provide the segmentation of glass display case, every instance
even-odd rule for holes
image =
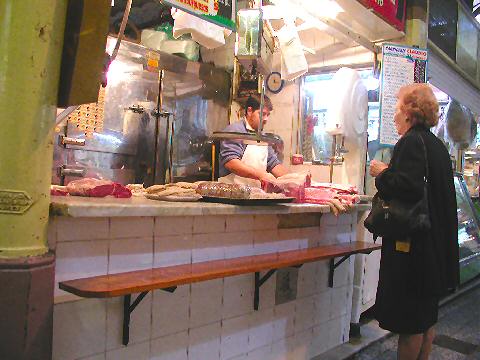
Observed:
[[[458,228],[458,239],[460,259],[460,282],[464,283],[469,280],[480,274],[480,235],[479,218],[471,199],[465,182],[462,175],[458,173],[454,175],[454,180],[457,202]]]

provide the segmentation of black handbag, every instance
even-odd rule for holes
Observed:
[[[378,193],[373,197],[372,204],[372,208],[364,223],[365,228],[377,237],[403,237],[414,233],[428,231],[431,227],[428,204],[428,160],[426,148],[423,138],[419,135],[423,147],[425,159],[425,171],[423,196],[418,202],[408,202],[394,198],[388,201],[381,199]]]

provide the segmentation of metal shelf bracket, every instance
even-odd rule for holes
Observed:
[[[254,309],[256,312],[259,308],[260,288],[277,270],[278,269],[271,269],[262,277],[260,276],[260,272],[255,272],[255,283],[254,302]],[[298,264],[300,265],[290,266],[293,268],[299,268],[304,264]]]
[[[124,298],[123,314],[124,312],[123,329],[122,344],[126,346],[129,342],[130,318],[132,313],[139,304],[145,297],[150,291],[144,291],[137,296],[133,302],[131,302],[132,298],[132,294],[125,295]],[[161,289],[170,293],[173,293],[177,287],[173,287]]]

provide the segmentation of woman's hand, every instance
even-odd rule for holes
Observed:
[[[389,167],[388,166],[388,165],[382,162],[376,160],[372,160],[371,159],[370,164],[369,172],[371,176],[376,177],[382,172]]]

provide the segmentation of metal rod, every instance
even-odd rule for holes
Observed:
[[[346,255],[340,260],[336,263],[335,264],[335,259],[333,258],[330,259],[330,263],[329,268],[330,266],[329,277],[329,287],[333,288],[334,278],[334,273],[335,269],[352,255],[353,254],[348,254],[350,255]]]
[[[257,132],[259,139],[261,135],[263,130],[263,114],[265,95],[265,87],[264,76],[261,74],[259,74],[260,90],[260,119],[258,127]]]
[[[123,329],[122,344],[126,346],[129,342],[129,335],[130,315],[131,314],[130,310],[131,294],[129,294],[124,296],[124,300],[123,309],[124,307],[123,313],[124,311]]]
[[[150,291],[146,291],[141,293],[140,293],[134,301],[130,306],[129,309],[130,313],[133,312],[133,311],[143,299],[148,293]]]
[[[211,157],[212,155],[212,175],[211,180],[214,181],[215,181],[215,175],[216,157],[216,145],[214,141],[212,143]]]
[[[259,286],[260,280],[260,274],[259,272],[255,272],[255,282],[254,301],[254,310],[258,310],[259,306],[259,292],[260,284]]]
[[[116,57],[118,53],[120,45],[124,35],[124,33],[128,19],[131,8],[132,2],[134,0],[127,0],[127,3],[125,9],[117,38],[116,44],[111,56],[111,61],[113,61]]]
[[[155,162],[153,168],[153,172],[152,177],[153,175],[152,183],[154,184],[156,183],[158,158],[159,138],[158,140],[159,130],[159,124],[160,114],[162,113],[163,99],[163,87],[164,71],[163,69],[159,71],[159,91],[157,99],[157,109],[154,113],[155,121],[155,135],[154,150]]]
[[[56,116],[56,122],[55,126],[59,126],[63,121],[65,119],[73,112],[81,106],[79,105],[74,105],[76,106],[72,106],[68,107],[61,112],[61,113]]]
[[[329,177],[330,183],[333,183],[333,172],[334,166],[337,141],[337,137],[336,135],[332,135],[332,150],[330,161],[330,166]]]
[[[334,274],[335,267],[334,264],[334,258],[332,258],[331,260],[330,258],[329,271],[329,279],[328,284],[330,288],[333,288]]]

